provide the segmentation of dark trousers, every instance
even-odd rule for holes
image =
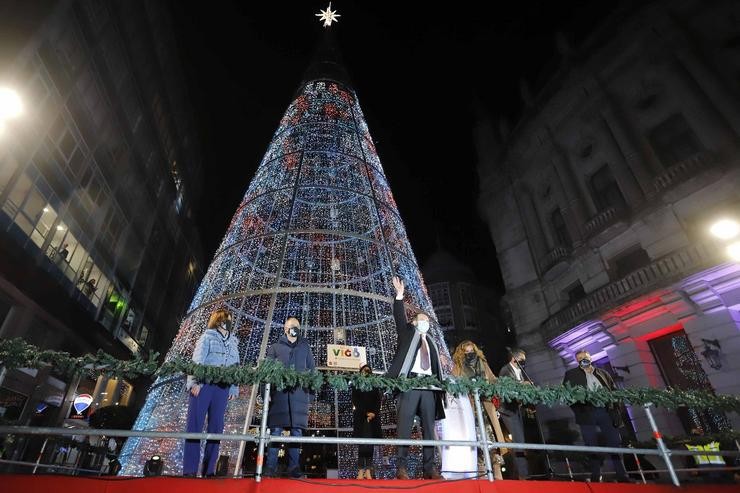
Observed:
[[[286,444],[288,457],[288,472],[299,471],[299,466],[300,444],[296,443]],[[265,468],[270,473],[277,472],[278,451],[281,444],[276,442],[268,451],[265,463]],[[291,436],[302,436],[304,431],[300,428],[288,428]],[[281,427],[273,427],[270,431],[271,436],[277,436],[282,434],[285,429]]]
[[[584,425],[584,424],[579,425],[583,436],[584,444],[588,446],[598,446],[598,430],[599,428],[604,438],[604,446],[611,447],[621,447],[621,437],[618,429],[614,427],[611,417],[606,409],[602,407],[594,407],[592,413],[595,424]],[[598,482],[601,475],[600,469],[602,460],[600,455],[592,454],[590,457],[591,481]],[[627,478],[621,455],[613,453],[610,457],[618,480]]]
[[[368,468],[372,467],[373,463],[374,449],[374,445],[360,445],[358,448],[358,467],[363,468]]]
[[[413,425],[414,417],[418,415],[421,421],[422,435],[424,440],[433,440],[435,436],[434,430],[435,422],[435,398],[434,391],[428,390],[411,390],[399,394],[397,404],[397,435],[399,439],[410,439]],[[434,446],[424,446],[423,451],[423,465],[424,473],[434,471]],[[397,467],[407,467],[408,446],[397,446]]]
[[[373,431],[373,426],[370,421],[367,420],[367,413],[356,409],[353,414],[355,438],[375,438]],[[361,444],[363,445],[358,445],[358,467],[361,469],[365,469],[373,466],[373,459],[375,446],[373,445]],[[374,420],[381,419],[377,415]]]
[[[516,443],[526,443],[523,424],[523,419],[521,413],[521,409],[517,409],[517,411],[513,412],[509,410],[501,410],[500,413],[501,418],[512,437],[512,441]],[[519,479],[525,479],[529,476],[528,469],[528,463],[524,450],[519,450],[511,449],[514,457]]]
[[[207,415],[207,425],[206,432],[211,433],[222,433],[224,428],[224,417],[230,388],[209,384],[203,384],[197,397],[190,393],[186,432],[202,432]],[[199,465],[201,441],[187,439],[184,448],[183,475],[197,475],[199,471]],[[217,462],[220,442],[216,440],[207,440],[203,460],[205,475],[214,475]]]

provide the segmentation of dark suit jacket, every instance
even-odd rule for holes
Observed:
[[[499,410],[502,414],[507,415],[515,414],[519,409],[522,404],[518,401],[511,401],[509,402],[502,402]],[[510,363],[508,363],[502,367],[499,373],[499,377],[508,377],[514,380],[519,381],[525,380],[522,374],[522,378],[518,379]]]
[[[580,425],[588,425],[595,424],[593,416],[594,406],[590,404],[580,403],[576,403],[570,406],[574,413],[576,423]],[[586,372],[579,367],[576,367],[567,371],[564,376],[563,384],[569,383],[572,386],[578,386],[587,387]],[[615,384],[610,374],[604,370],[598,368],[594,368],[594,375],[606,390],[615,390]],[[617,406],[609,409],[613,421],[616,427],[622,426],[621,417]]]
[[[421,346],[421,341],[419,338],[415,348],[410,348],[413,337],[416,330],[414,326],[407,321],[403,302],[402,300],[394,300],[393,311],[397,333],[397,351],[386,374],[387,377],[396,378],[401,376],[402,367],[407,354],[410,350],[414,352],[414,356],[411,357],[411,368],[413,365],[415,355]],[[438,353],[435,344],[429,344],[430,360],[432,375],[441,381],[443,380],[443,376]],[[436,419],[444,419],[443,396],[441,392],[435,392],[437,404],[436,409]],[[407,376],[409,368],[402,376]]]

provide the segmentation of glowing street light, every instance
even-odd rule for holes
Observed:
[[[6,87],[0,87],[0,126],[5,121],[20,116],[23,111],[23,106],[20,98],[16,92]]]
[[[737,236],[740,231],[740,225],[737,221],[730,219],[722,219],[715,222],[710,229],[711,234],[716,237],[723,240],[728,240]]]
[[[740,262],[740,240],[739,242],[735,242],[729,245],[726,250],[727,253],[730,258],[735,261]]]

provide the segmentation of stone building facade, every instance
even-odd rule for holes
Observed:
[[[728,394],[740,394],[740,264],[729,259],[723,243],[711,237],[708,227],[719,217],[740,218],[740,4],[732,1],[705,3],[687,0],[655,2],[634,10],[617,12],[576,49],[560,41],[561,66],[535,97],[523,88],[524,114],[512,129],[482,117],[475,131],[481,189],[479,207],[493,237],[506,288],[506,299],[522,346],[528,350],[528,372],[539,384],[559,383],[565,370],[574,366],[574,351],[584,347],[625,386],[698,388]],[[681,435],[697,424],[712,432],[739,424],[737,416],[689,411],[676,414],[658,409],[658,423],[665,434]],[[629,409],[633,428],[639,438],[649,438],[650,431],[642,410]],[[571,416],[566,408],[542,411],[543,420],[553,423]]]

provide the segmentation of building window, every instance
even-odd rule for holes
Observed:
[[[555,246],[571,246],[571,241],[564,218],[561,212],[560,208],[556,208],[551,214],[551,224],[553,229],[554,237],[556,244]]]
[[[451,308],[443,308],[439,309],[435,309],[435,313],[439,324],[444,331],[450,330],[454,330],[454,324],[452,312]]]
[[[13,186],[6,201],[3,205],[3,210],[16,224],[39,248],[43,248],[56,220],[56,212],[43,194],[39,191],[39,187],[48,190],[48,186],[42,178],[32,179],[27,172],[20,175]]]
[[[0,194],[10,182],[18,166],[17,160],[9,153],[0,161]]]
[[[615,258],[612,262],[615,275],[618,280],[635,271],[650,264],[651,260],[645,249],[638,247],[622,254]]]
[[[589,180],[589,185],[593,200],[599,213],[609,208],[622,209],[626,208],[626,202],[616,181],[612,175],[611,171],[608,165],[603,165],[597,172],[593,174]]]
[[[465,330],[477,330],[479,326],[478,318],[476,312],[476,311],[473,307],[465,306],[463,310],[465,321]]]
[[[77,282],[77,287],[90,301],[95,307],[99,306],[105,293],[109,283],[108,278],[104,275],[99,267],[95,263],[91,257],[87,257]]]
[[[691,157],[702,151],[703,147],[695,133],[689,126],[683,115],[679,114],[675,114],[652,129],[649,135],[649,139],[650,143],[661,162],[666,168]]]
[[[126,309],[128,305],[126,298],[117,291],[114,286],[110,285],[105,298],[104,309],[101,314],[101,323],[110,330],[114,330]]]
[[[134,335],[138,332],[138,328],[139,318],[136,312],[132,307],[127,310],[126,314],[121,323],[121,327],[126,333],[130,335]]]
[[[666,385],[676,389],[691,391],[700,391],[712,393],[714,390],[694,348],[683,329],[660,336],[648,341],[649,346],[655,358]],[[709,433],[717,433],[729,430],[731,426],[726,416],[720,411],[682,407],[677,410],[677,414],[687,432],[698,426]]]
[[[462,304],[467,306],[474,307],[476,306],[474,293],[471,285],[460,283],[460,293]]]
[[[146,343],[149,335],[149,331],[148,327],[144,324],[142,324],[137,338],[136,338],[138,343],[142,346],[146,346]]]
[[[429,293],[431,300],[432,304],[435,308],[437,307],[448,306],[451,304],[450,299],[449,288],[449,284],[445,282],[436,283],[429,286]]]

